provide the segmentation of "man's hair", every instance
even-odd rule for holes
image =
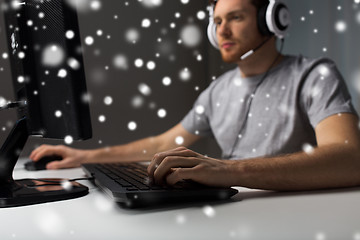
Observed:
[[[262,7],[263,7],[269,4],[269,0],[250,0],[250,1],[256,8],[258,12]],[[215,6],[218,0],[209,0],[209,4]]]
[[[269,4],[269,0],[250,0],[252,4],[256,7],[257,11],[258,11],[263,7],[268,5]]]

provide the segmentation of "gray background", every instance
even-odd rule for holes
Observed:
[[[198,94],[217,76],[233,66],[222,63],[218,52],[209,45],[206,35],[207,17],[199,20],[197,13],[206,9],[206,0],[190,0],[185,4],[180,0],[163,0],[160,6],[149,8],[137,0],[102,0],[100,10],[88,9],[79,13],[81,35],[83,42],[88,35],[94,37],[94,45],[84,45],[84,57],[88,89],[92,97],[90,103],[93,127],[93,138],[88,141],[72,143],[72,147],[85,148],[95,148],[124,143],[144,137],[161,133],[179,122],[191,107]],[[287,54],[300,54],[311,57],[328,57],[334,60],[345,78],[358,111],[360,107],[360,51],[357,45],[360,41],[360,5],[353,0],[302,0],[287,0],[287,4],[292,14],[292,26],[286,39],[283,52]],[[0,35],[0,96],[8,100],[13,99],[8,60],[1,57],[6,50],[5,27],[1,16]],[[202,39],[196,46],[190,47],[183,43],[178,43],[183,27],[190,24],[199,28]],[[15,110],[0,112],[0,141],[4,141],[16,119]],[[205,140],[193,147],[199,152],[213,156],[219,156],[219,151],[214,140]],[[22,155],[26,156],[35,147],[42,143],[61,144],[61,140],[40,139],[30,138]],[[126,32],[130,29],[137,29],[140,34],[137,43],[132,43],[126,40]],[[117,55],[125,56],[128,61],[126,69],[116,67],[113,62]],[[179,77],[179,72],[187,67],[192,77],[186,82]],[[151,88],[151,95],[144,95],[139,90],[139,85],[144,83]],[[344,21],[347,29],[343,32],[336,31],[335,25],[338,21]],[[166,75],[172,79],[171,86],[164,86],[161,81]],[[151,27],[143,28],[141,24],[144,18],[151,19]],[[130,131],[127,124],[134,120],[137,124],[136,131]],[[149,60],[157,63],[154,70],[147,69],[146,64]],[[139,58],[144,61],[144,66],[139,68],[134,65],[134,61]],[[114,102],[110,105],[103,104],[105,96],[111,96]],[[159,109],[165,109],[167,114],[164,118],[160,118],[157,113]],[[142,106],[134,107],[133,102],[134,98],[142,100]],[[86,5],[91,5],[95,0],[81,0]],[[98,119],[101,114],[107,119],[102,123]],[[101,37],[96,34],[100,28],[103,33]],[[200,53],[202,61],[196,60]],[[174,29],[169,25],[175,23]]]

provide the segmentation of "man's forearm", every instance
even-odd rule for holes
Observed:
[[[306,190],[341,187],[360,186],[360,158],[359,147],[334,144],[317,148],[311,153],[302,152],[281,156],[269,158],[259,158],[239,161],[235,165],[234,178],[236,182],[235,185],[251,188],[274,190]]]
[[[108,147],[92,150],[89,151],[88,162],[123,162],[134,161],[151,160],[152,156],[159,150],[159,145],[155,137],[150,137],[132,142],[127,144]]]
[[[94,150],[90,150],[86,159],[87,162],[115,162],[134,161],[151,160],[156,153],[168,150],[173,148],[178,147],[178,142],[175,140],[179,137],[181,137],[183,141],[182,146],[189,146],[200,138],[200,136],[194,135],[185,130],[180,123],[172,128],[165,132],[159,135],[138,140],[127,144]]]

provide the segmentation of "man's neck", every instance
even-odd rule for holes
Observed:
[[[270,69],[270,68],[275,66],[280,63],[283,58],[283,55],[280,55],[276,48],[276,39],[274,38],[268,41],[263,47],[258,50],[252,55],[245,59],[238,62],[238,66],[239,66],[242,77],[249,77],[257,75],[264,73]]]

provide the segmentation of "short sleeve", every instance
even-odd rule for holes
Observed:
[[[301,90],[301,103],[306,112],[312,126],[315,128],[319,122],[332,115],[340,113],[350,113],[357,114],[352,104],[350,95],[342,77],[335,65],[331,60],[324,59],[315,63],[308,74],[305,77],[303,86]]]
[[[209,87],[201,93],[195,102],[192,109],[188,113],[181,122],[182,126],[189,132],[201,136],[213,136],[209,120],[209,116],[211,109],[211,98],[210,100],[211,87]]]

